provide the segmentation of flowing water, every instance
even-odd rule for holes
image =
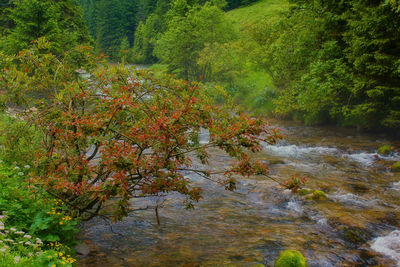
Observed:
[[[196,205],[194,210],[185,210],[182,204],[183,198],[176,194],[160,199],[151,198],[132,201],[137,208],[163,204],[159,212],[161,223],[158,227],[153,209],[138,211],[130,215],[121,222],[110,225],[98,218],[85,224],[80,237],[92,251],[89,255],[79,259],[80,266],[253,266],[259,263],[270,267],[283,249],[298,249],[305,255],[310,266],[400,266],[400,174],[391,172],[389,166],[400,159],[400,155],[394,153],[387,157],[378,156],[376,149],[386,143],[399,147],[395,140],[388,140],[381,136],[359,135],[336,129],[298,126],[277,122],[287,138],[276,146],[264,145],[264,151],[255,155],[257,159],[270,161],[272,176],[283,181],[295,173],[308,177],[307,188],[324,190],[328,196],[327,201],[312,201],[282,189],[273,181],[258,176],[241,179],[235,192],[226,191],[221,187],[194,175],[189,175],[194,184],[204,187],[204,198]],[[231,159],[220,151],[213,151],[212,163],[216,167],[226,166]],[[202,142],[207,142],[205,134]]]

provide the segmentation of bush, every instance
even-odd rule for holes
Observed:
[[[30,180],[27,175],[31,167],[28,165],[21,167],[15,165],[9,166],[0,160],[0,211],[4,214],[0,216],[0,249],[3,253],[0,257],[0,266],[51,266],[58,263],[72,264],[74,260],[71,256],[64,256],[73,254],[69,247],[73,242],[73,236],[76,232],[77,221],[67,214],[67,207],[61,202],[53,198],[43,191],[30,184]]]
[[[295,250],[286,250],[281,253],[279,257],[276,261],[275,263],[275,267],[304,267],[308,266],[306,262],[306,258],[299,251]]]
[[[390,154],[391,152],[392,154],[393,148],[393,147],[389,145],[386,144],[378,148],[378,154],[385,155],[385,156]]]
[[[392,165],[392,168],[391,168],[393,172],[400,172],[400,161]]]

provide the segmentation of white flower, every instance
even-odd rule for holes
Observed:
[[[33,257],[33,253],[31,251],[29,254],[28,252],[28,257],[31,257],[29,258]]]
[[[1,161],[0,159],[0,164],[3,163],[2,159]]]
[[[21,231],[16,231],[15,234],[19,234],[22,235],[26,233],[22,231]]]
[[[15,169],[13,170],[19,170],[21,168],[17,166],[13,168]]]
[[[8,218],[8,216],[4,215],[0,215],[0,220],[2,220]]]
[[[19,172],[18,174],[19,176],[23,176],[25,174],[23,172]]]
[[[10,228],[10,231],[15,232],[17,230],[14,228]]]
[[[0,252],[6,252],[7,248],[5,247],[4,247],[0,249]]]
[[[4,223],[0,221],[0,231],[4,230],[5,228],[4,227]]]
[[[22,237],[29,239],[33,238],[32,237],[31,235],[25,235]]]
[[[9,239],[4,239],[4,241],[11,242],[15,242],[13,240]]]
[[[18,264],[21,258],[19,257],[21,256],[15,256],[14,259],[14,263],[17,264]]]
[[[24,168],[26,169],[30,169],[32,167],[29,165],[25,165]]]
[[[4,215],[8,214],[8,211],[4,211],[2,212],[3,214]]]
[[[26,244],[24,245],[28,245],[29,246],[33,244],[29,241],[28,241],[24,243]]]

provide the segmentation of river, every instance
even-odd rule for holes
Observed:
[[[322,190],[327,193],[328,200],[322,201],[309,200],[281,188],[273,181],[257,176],[240,179],[236,192],[226,191],[221,187],[194,175],[190,176],[194,184],[204,187],[204,198],[196,205],[194,210],[185,210],[182,204],[183,198],[176,193],[162,199],[149,198],[132,202],[137,208],[163,202],[159,212],[161,223],[157,224],[153,209],[132,213],[122,221],[110,226],[101,219],[95,219],[85,224],[79,237],[92,251],[88,256],[79,258],[79,266],[250,266],[261,264],[270,267],[283,249],[298,249],[306,256],[309,266],[400,266],[400,173],[392,173],[389,166],[400,159],[400,155],[394,153],[386,157],[379,156],[376,151],[380,145],[389,144],[399,147],[400,143],[382,136],[361,134],[356,134],[351,130],[321,127],[308,127],[286,122],[273,122],[279,126],[286,137],[276,146],[265,145],[263,151],[255,155],[256,158],[274,163],[270,167],[272,176],[283,181],[295,173],[309,177],[305,187]],[[221,167],[229,163],[230,158],[216,149],[212,157],[212,165]],[[208,141],[204,133],[203,142]]]

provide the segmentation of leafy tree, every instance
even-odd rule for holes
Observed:
[[[348,15],[348,21],[349,27],[345,34],[345,39],[348,46],[346,50],[346,55],[355,73],[355,82],[353,90],[354,108],[349,111],[348,115],[351,120],[355,122],[363,122],[364,126],[371,127],[379,124],[391,128],[400,128],[400,46],[400,17],[395,5],[393,5],[386,1],[353,1],[351,11]]]
[[[132,58],[134,62],[139,63],[143,63],[147,64],[156,62],[157,60],[154,54],[154,47],[161,34],[166,31],[166,19],[164,15],[168,9],[168,2],[162,1],[158,1],[157,7],[153,13],[146,19],[145,23],[140,22],[135,32],[134,43],[132,50]]]
[[[78,215],[88,218],[95,216],[108,199],[116,199],[115,217],[120,219],[130,211],[130,198],[161,195],[176,191],[187,197],[186,206],[191,207],[193,201],[198,201],[201,197],[201,189],[192,186],[184,174],[194,173],[214,181],[231,190],[235,188],[235,175],[266,175],[268,171],[265,165],[250,158],[249,153],[259,151],[262,147],[262,142],[273,143],[281,136],[261,118],[251,118],[241,113],[236,113],[231,110],[212,106],[207,98],[195,84],[169,78],[157,80],[143,72],[136,72],[123,66],[111,68],[101,68],[91,71],[91,78],[85,80],[76,75],[74,67],[69,66],[68,62],[59,62],[53,55],[36,53],[32,51],[23,51],[12,60],[18,64],[3,73],[0,83],[1,94],[17,91],[28,107],[35,103],[38,110],[27,114],[25,120],[30,120],[44,134],[42,150],[38,150],[35,159],[35,171],[32,176],[35,185],[43,187],[52,195],[62,200]],[[211,148],[218,148],[226,152],[232,159],[232,166],[222,170],[214,170],[207,167],[210,158],[207,151]],[[48,101],[36,103],[28,98],[27,92],[33,90],[55,92]],[[199,141],[201,129],[209,130],[210,140],[206,145]],[[195,160],[201,161],[203,167],[198,169],[192,166]]]
[[[206,44],[211,45],[228,42],[234,38],[234,34],[232,25],[226,18],[222,10],[217,4],[213,4],[209,2],[202,6],[196,5],[190,6],[186,0],[176,0],[172,3],[172,7],[168,14],[168,28],[157,42],[155,49],[155,54],[160,60],[168,65],[170,70],[176,73],[181,77],[190,80],[198,79],[205,75],[206,69],[201,69],[197,62],[200,52],[205,48]]]

